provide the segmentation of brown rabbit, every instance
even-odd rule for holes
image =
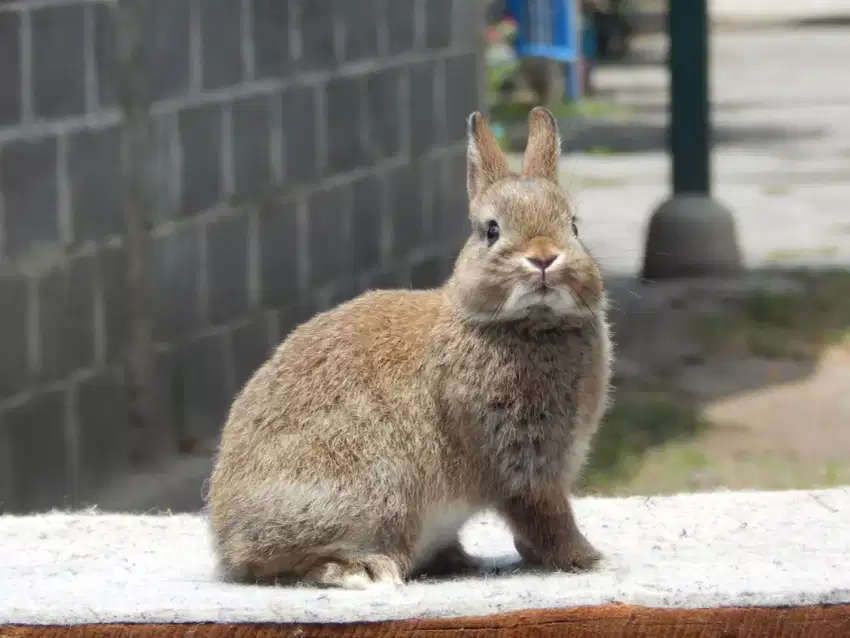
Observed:
[[[215,546],[223,572],[230,578],[360,588],[376,584],[401,584],[415,573],[451,573],[475,566],[458,542],[458,530],[474,513],[493,508],[507,519],[515,535],[517,550],[525,560],[558,570],[587,570],[602,557],[577,528],[568,496],[581,469],[607,402],[611,353],[604,291],[599,269],[578,238],[573,209],[556,179],[560,145],[556,122],[549,111],[538,107],[530,114],[530,134],[521,175],[512,173],[483,116],[474,112],[469,119],[468,186],[472,232],[446,285],[433,291],[370,291],[297,327],[236,397],[223,432],[210,487],[208,506]]]

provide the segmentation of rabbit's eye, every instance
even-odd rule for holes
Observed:
[[[578,235],[578,229],[577,224],[575,220],[572,220],[572,230],[573,234],[577,237]]]
[[[491,247],[499,238],[500,234],[500,230],[499,226],[497,222],[493,220],[488,222],[486,230],[486,236],[488,243]]]

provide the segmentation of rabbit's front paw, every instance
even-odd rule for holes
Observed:
[[[504,511],[511,523],[515,533],[514,546],[524,561],[531,564],[559,570],[573,572],[584,571],[594,568],[604,557],[585,537],[576,524],[571,505],[567,496],[555,490],[548,499],[529,500],[525,499],[513,499],[507,502]]]
[[[587,571],[596,567],[603,557],[602,553],[595,548],[583,535],[580,535],[570,543],[557,554],[554,567],[563,571],[576,572]]]
[[[565,543],[563,547],[557,548],[542,548],[538,551],[519,539],[513,543],[522,560],[531,565],[539,565],[556,569],[567,572],[581,572],[593,569],[604,557],[601,552],[592,545],[587,539],[582,536],[571,543]]]
[[[515,539],[515,547],[523,561],[531,565],[544,566],[568,572],[579,572],[593,569],[603,558],[603,554],[594,547],[580,534],[570,542],[565,542],[562,547],[534,549],[527,543],[519,539]]]

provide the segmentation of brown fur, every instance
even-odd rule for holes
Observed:
[[[458,528],[474,513],[490,507],[505,515],[515,533],[517,549],[524,558],[557,570],[589,569],[601,557],[576,527],[569,501],[569,491],[579,474],[607,402],[611,353],[601,276],[596,264],[572,231],[573,213],[565,194],[555,181],[559,142],[554,118],[540,107],[532,113],[531,135],[522,178],[509,172],[505,158],[480,114],[470,118],[468,183],[472,232],[446,285],[433,291],[372,291],[316,317],[295,329],[236,397],[223,432],[210,487],[208,504],[215,546],[223,569],[230,577],[350,587],[400,583],[419,572],[453,573],[473,565],[457,541]],[[500,223],[501,238],[488,243],[486,229],[490,219]],[[527,260],[558,257],[544,272]]]
[[[524,158],[522,176],[526,179],[532,179],[537,178],[557,182],[557,171],[560,154],[560,139],[556,136],[554,144],[549,131],[555,130],[556,124],[552,115],[549,111],[542,109],[534,109],[531,113],[529,119],[529,138]]]

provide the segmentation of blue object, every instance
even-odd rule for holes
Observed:
[[[517,57],[544,57],[563,63],[567,68],[567,92],[570,100],[577,101],[581,96],[582,83],[579,68],[587,45],[578,0],[507,0],[507,12],[517,21],[517,33],[515,47]]]

